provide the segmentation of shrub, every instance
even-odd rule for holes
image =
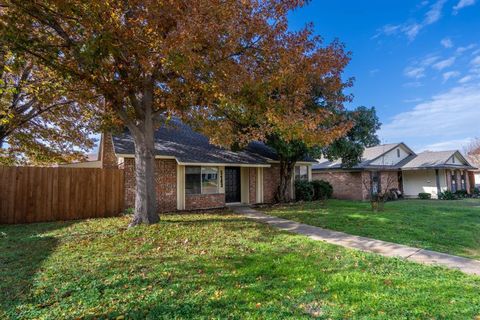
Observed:
[[[480,189],[476,187],[474,187],[472,192],[472,196],[476,198],[479,198],[480,196]]]
[[[296,201],[312,201],[314,196],[314,191],[312,183],[311,183],[307,181],[295,181],[295,195]]]
[[[456,197],[460,199],[467,198],[469,196],[466,190],[457,190],[455,193]]]
[[[438,197],[442,200],[457,200],[458,198],[456,194],[450,191],[444,191],[446,192],[441,192]]]
[[[311,182],[312,187],[313,185],[314,194],[313,199],[316,200],[320,200],[327,199],[331,198],[333,193],[333,189],[332,185],[328,182],[323,180],[315,180]]]
[[[427,193],[424,192],[420,193],[418,195],[419,200],[420,199],[425,199],[423,200],[430,199],[431,199],[431,193]]]

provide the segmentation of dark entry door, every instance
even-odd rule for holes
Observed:
[[[225,189],[226,203],[241,202],[241,197],[240,174],[240,167],[225,167]]]

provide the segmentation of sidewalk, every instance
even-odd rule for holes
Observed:
[[[468,274],[480,275],[480,261],[447,254],[421,249],[379,240],[358,236],[351,235],[341,232],[333,231],[268,215],[248,207],[233,207],[232,209],[236,212],[254,220],[271,225],[281,230],[304,235],[314,240],[319,240],[349,248],[375,253],[389,257],[398,257],[410,261],[432,265],[440,265],[452,269],[456,269]]]

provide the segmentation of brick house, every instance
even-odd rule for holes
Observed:
[[[441,151],[435,152],[427,151],[417,154],[403,143],[381,145],[365,149],[360,163],[351,168],[343,168],[341,160],[333,161],[326,159],[319,159],[317,164],[313,164],[312,171],[313,180],[325,180],[331,183],[334,191],[333,196],[340,199],[365,200],[370,198],[372,191],[398,189],[406,198],[416,198],[420,192],[430,193],[433,198],[438,198],[438,194],[447,190],[451,191],[464,190],[470,193],[473,173],[475,169],[459,151]]]
[[[275,192],[279,182],[279,162],[275,151],[264,144],[259,142],[250,143],[246,149],[236,152],[210,144],[208,138],[192,129],[177,119],[173,119],[166,125],[161,126],[155,133],[156,171],[156,190],[159,211],[192,210],[224,207],[230,204],[250,204],[269,203],[273,202]],[[110,135],[102,135],[99,153],[101,167],[119,167],[125,169],[125,207],[134,207],[135,185],[135,171],[134,148],[133,140],[130,133],[126,131],[120,134]],[[315,159],[307,159],[297,163],[294,179],[311,179],[311,167]],[[293,178],[290,191],[293,195]]]

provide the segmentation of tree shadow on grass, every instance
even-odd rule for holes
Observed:
[[[411,318],[434,318],[443,316],[455,318],[468,318],[475,309],[462,302],[446,311],[434,307],[436,302],[446,304],[459,293],[471,295],[475,288],[468,287],[468,293],[456,279],[463,276],[443,275],[437,268],[427,271],[425,267],[374,257],[369,261],[360,259],[363,254],[349,254],[321,249],[315,244],[292,240],[285,242],[285,235],[270,235],[263,241],[284,245],[254,247],[253,251],[232,252],[212,256],[178,257],[163,264],[150,265],[155,261],[144,262],[152,267],[144,277],[138,275],[126,281],[120,280],[111,283],[102,290],[108,295],[102,297],[106,312],[95,314],[92,318],[115,318],[122,315],[129,319],[250,318],[279,319],[289,318],[298,319],[311,317],[309,305],[316,306],[315,313],[334,318],[349,318],[348,313],[352,310],[367,318],[381,311],[386,313],[385,318],[394,318],[411,309]],[[131,301],[111,304],[122,296],[130,296],[133,292],[124,285],[136,288]],[[402,277],[399,273],[400,269],[413,277]],[[437,276],[444,276],[448,282],[436,281]],[[71,303],[82,299],[78,295]],[[444,295],[445,291],[452,291],[451,295]],[[93,274],[101,272],[92,270]]]
[[[70,222],[38,223],[25,225],[0,225],[0,308],[1,306],[0,315],[4,313],[11,316],[16,315],[16,307],[24,303],[29,299],[34,282],[35,275],[41,270],[43,262],[49,257],[58,245],[58,239],[52,235],[48,235],[50,232],[70,226],[76,222],[72,221]]]

